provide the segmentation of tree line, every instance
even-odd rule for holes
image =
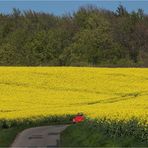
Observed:
[[[119,67],[148,67],[148,15],[144,14],[143,10],[141,9],[129,13],[123,5],[119,5],[115,12],[99,8],[90,5],[88,6],[80,7],[78,11],[71,14],[66,14],[61,16],[57,16],[49,13],[39,12],[31,11],[33,10],[24,11],[14,8],[11,14],[6,14],[0,13],[0,65],[11,66],[96,66]]]

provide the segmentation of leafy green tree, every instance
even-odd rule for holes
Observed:
[[[7,14],[0,13],[0,65],[21,65],[25,66],[34,65],[66,65],[89,66],[148,66],[148,19],[147,15],[143,11],[142,9],[129,13],[123,5],[119,5],[116,12],[114,12],[107,10],[101,9],[91,5],[87,5],[89,6],[82,7],[76,12],[72,14],[66,14],[62,16],[56,16],[50,13],[36,12],[31,10],[25,11],[21,11],[15,8],[13,9],[11,14],[7,15]]]
[[[127,16],[128,14],[127,10],[126,9],[123,5],[120,4],[117,9],[116,12],[117,16],[124,17],[122,16]]]
[[[16,65],[17,62],[13,60],[16,59],[16,48],[12,45],[10,43],[6,43],[0,46],[0,63],[1,67],[3,65]]]

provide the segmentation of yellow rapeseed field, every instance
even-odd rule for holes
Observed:
[[[61,115],[66,114],[75,114],[81,111],[91,117],[105,117],[113,119],[116,118],[117,120],[124,119],[128,119],[132,117],[136,117],[141,120],[148,120],[148,69],[144,68],[87,68],[65,67],[0,67],[0,119],[14,119],[29,118],[35,116]]]

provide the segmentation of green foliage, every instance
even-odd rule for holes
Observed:
[[[54,116],[49,116],[47,117],[41,116],[30,118],[26,118],[19,120],[21,119],[17,119],[13,120],[15,119],[10,120],[6,119],[1,119],[0,122],[0,129],[4,129],[19,127],[27,127],[38,126],[50,124],[67,124],[71,123],[72,119],[74,115],[64,115],[60,116],[52,115]]]
[[[0,129],[0,147],[9,147],[12,143],[17,134],[23,130],[25,128],[21,128],[17,127],[19,128],[14,128],[4,129]]]
[[[117,9],[116,12],[117,16],[123,17],[128,15],[128,13],[126,9],[123,5],[120,4]]]
[[[79,147],[94,147],[92,146],[99,147],[127,147],[148,146],[148,138],[147,140],[148,132],[148,127],[145,127],[145,126],[138,123],[138,120],[134,119],[132,119],[128,121],[116,121],[110,120],[103,118],[105,119],[89,120],[87,119],[84,123],[75,124],[69,127],[62,133],[61,138],[61,144],[64,148],[65,146],[72,147],[70,146]]]
[[[55,65],[64,66],[111,66],[148,66],[147,56],[148,54],[148,18],[144,13],[142,9],[128,13],[126,9],[120,4],[115,13],[107,10],[100,9],[94,6],[88,5],[87,7],[82,7],[76,12],[72,14],[60,16],[55,16],[51,14],[36,12],[30,10],[22,12],[18,9],[14,8],[10,15],[0,14],[0,65],[6,65],[41,66]]]

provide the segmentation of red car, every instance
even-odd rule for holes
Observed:
[[[85,120],[85,118],[83,114],[80,114],[76,115],[73,119],[73,123],[77,123],[81,122]]]

